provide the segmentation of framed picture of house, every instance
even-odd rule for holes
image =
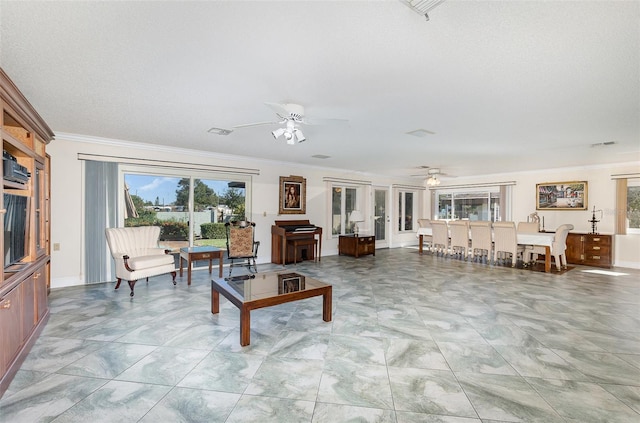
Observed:
[[[305,276],[295,273],[289,273],[285,274],[278,274],[278,294],[282,294],[300,291],[305,289]]]
[[[587,210],[588,185],[587,181],[570,181],[568,182],[552,182],[536,184],[536,210]]]
[[[299,176],[287,176],[289,177],[280,176],[279,201],[279,214],[306,214],[306,179]]]

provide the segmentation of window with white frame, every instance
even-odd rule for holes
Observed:
[[[627,182],[627,197],[626,206],[627,204],[626,213],[627,218],[626,220],[627,234],[640,234],[640,179],[629,179]]]
[[[452,220],[457,220],[462,219],[466,220],[499,221],[507,219],[507,192],[510,187],[503,185],[497,185],[495,186],[469,187],[436,190],[433,198],[433,215],[435,219]]]
[[[331,203],[332,207],[331,220],[332,235],[335,236],[354,233],[355,224],[349,220],[350,213],[358,207],[358,193],[360,189],[357,187],[345,185],[332,184],[331,188],[332,192],[332,198]]]
[[[401,232],[414,230],[414,223],[417,215],[418,199],[417,191],[409,190],[398,190],[398,231]]]

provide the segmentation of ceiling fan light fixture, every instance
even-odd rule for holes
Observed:
[[[440,180],[436,177],[438,176],[432,175],[434,176],[430,176],[427,180],[427,185],[432,186],[436,186],[440,184]]]
[[[283,128],[279,128],[273,131],[272,130],[272,134],[275,139],[277,139],[284,134],[285,134],[286,130]]]
[[[299,128],[296,128],[293,132],[298,143],[302,142],[306,140],[306,138],[302,132]]]

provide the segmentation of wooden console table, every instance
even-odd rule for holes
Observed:
[[[363,255],[371,254],[375,256],[375,236],[371,235],[359,235],[357,236],[353,235],[340,235],[338,247],[339,255],[349,255],[357,258]]]

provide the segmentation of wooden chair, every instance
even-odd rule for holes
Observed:
[[[490,221],[470,221],[471,245],[471,259],[475,261],[485,261],[483,258],[485,257],[488,264],[491,260],[493,247],[491,223]]]
[[[109,249],[114,260],[117,280],[115,290],[119,288],[122,279],[127,280],[131,291],[129,296],[134,297],[134,287],[137,280],[154,276],[167,273],[172,275],[174,286],[176,275],[174,258],[169,250],[159,247],[158,242],[160,234],[160,227],[154,226],[140,226],[141,227],[106,228],[105,233]]]
[[[247,221],[233,221],[225,223],[226,231],[226,238],[227,254],[230,261],[229,272],[229,276],[231,276],[233,267],[240,266],[246,266],[248,270],[257,272],[256,260],[260,243],[259,241],[255,241],[254,235],[255,223]],[[243,264],[236,264],[236,261],[239,261]]]
[[[469,221],[463,220],[449,221],[450,237],[450,247],[452,255],[460,256],[461,259],[466,260],[469,249]]]

